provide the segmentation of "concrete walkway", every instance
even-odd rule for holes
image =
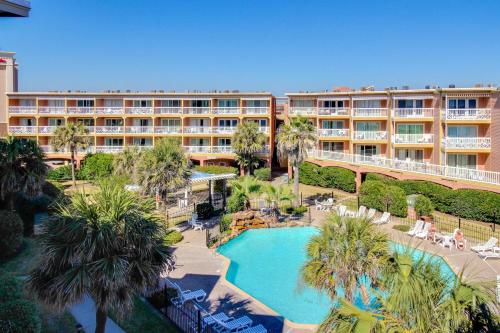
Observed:
[[[95,304],[91,297],[85,296],[82,302],[71,307],[69,311],[72,314],[76,321],[82,325],[85,332],[88,333],[95,333],[96,324],[95,311],[96,313]],[[115,322],[108,317],[106,322],[105,333],[126,333]]]

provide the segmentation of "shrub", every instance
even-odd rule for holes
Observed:
[[[194,168],[196,171],[208,173],[213,174],[238,174],[238,169],[235,167],[218,166],[214,165],[215,166],[195,166]]]
[[[400,188],[396,186],[388,186],[385,192],[384,198],[383,200],[387,207],[388,205],[388,210],[393,216],[402,217],[406,217],[408,210],[405,192]]]
[[[54,199],[58,198],[58,197],[64,193],[64,186],[60,183],[57,181],[46,181],[42,186],[42,193]]]
[[[183,240],[183,237],[182,233],[176,230],[169,230],[166,235],[164,239],[164,244],[168,246],[178,243]]]
[[[400,217],[407,217],[407,205],[405,192],[400,188],[396,186],[387,186],[384,182],[376,180],[370,180],[363,183],[360,189],[360,204],[370,208],[376,209],[380,211],[388,211],[392,215]]]
[[[212,204],[208,203],[201,203],[196,206],[196,210],[197,214],[200,219],[207,219],[213,216],[214,212],[214,208]]]
[[[434,209],[433,205],[430,199],[423,195],[418,195],[415,199],[415,210],[418,216],[430,216],[432,212]]]
[[[232,214],[224,214],[221,218],[219,228],[220,228],[220,232],[223,233],[229,230],[232,220]]]
[[[270,179],[271,175],[271,169],[269,168],[260,168],[255,170],[254,171],[254,176],[259,180],[266,181]]]
[[[293,212],[292,210],[293,215],[302,215],[306,212],[308,211],[308,207],[304,206],[300,206],[293,208]]]
[[[0,332],[14,332],[33,333],[37,333],[41,331],[41,321],[37,307],[32,302],[25,300],[14,300],[12,301],[0,304]]]
[[[113,169],[112,165],[113,163],[113,155],[111,154],[99,153],[87,155],[83,161],[79,173],[81,179],[90,180],[96,180],[101,178],[111,176]]]
[[[16,213],[6,210],[2,210],[0,213],[0,259],[6,259],[12,257],[17,251],[21,245],[23,240],[23,222],[20,217]]]
[[[307,162],[303,162],[299,167],[299,181],[304,184],[309,185],[319,186],[320,182],[320,177],[321,179],[320,172],[321,168],[317,165],[312,163]]]
[[[227,205],[227,209],[228,213],[234,213],[245,210],[245,200],[246,202],[245,196],[243,193],[235,192],[228,198]]]
[[[347,169],[335,167],[320,167],[312,163],[305,162],[300,165],[299,179],[302,184],[332,188],[336,188],[347,192],[354,193],[356,189],[355,174],[353,171]]]
[[[49,180],[60,181],[72,180],[71,171],[71,166],[69,165],[64,165],[66,166],[62,166],[52,169],[49,170],[46,178]]]
[[[0,276],[0,304],[3,303],[18,299],[22,297],[22,288],[20,283],[18,279],[14,276],[10,274],[5,274]]]
[[[392,228],[392,229],[404,232],[408,232],[410,230],[410,226],[408,225],[394,225]]]

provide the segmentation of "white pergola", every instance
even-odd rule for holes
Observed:
[[[213,182],[219,180],[223,180],[223,194],[222,192],[223,200],[223,207],[225,207],[227,195],[227,180],[235,178],[236,174],[231,173],[225,174],[206,174],[202,172],[195,172],[191,178],[189,184],[185,189],[184,195],[184,199],[179,202],[179,207],[187,206],[189,197],[189,192],[193,193],[192,192],[192,185],[194,184],[208,182],[209,192],[209,203],[213,204],[212,203],[213,199],[213,193],[214,188],[213,186]]]

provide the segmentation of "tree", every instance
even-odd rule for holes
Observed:
[[[14,211],[14,194],[21,193],[29,197],[33,197],[39,194],[44,183],[47,172],[47,167],[44,161],[44,154],[36,142],[31,140],[10,137],[5,140],[0,140],[0,198],[3,200],[9,199],[9,208]]]
[[[164,243],[166,232],[161,217],[155,214],[153,201],[126,190],[122,186],[109,182],[102,182],[96,192],[87,196],[83,193],[75,193],[67,204],[58,206],[54,217],[47,221],[41,235],[41,261],[28,278],[29,289],[44,303],[62,309],[78,302],[88,293],[96,303],[96,333],[104,332],[108,312],[112,310],[119,314],[124,314],[132,308],[134,295],[158,286],[160,274],[173,267],[173,261],[170,251]]]
[[[289,124],[283,124],[279,129],[276,138],[279,159],[283,160],[288,159],[288,162],[292,165],[294,181],[294,192],[296,196],[296,202],[299,197],[299,165],[307,158],[308,150],[312,149],[317,141],[316,130],[313,124],[306,118],[299,117],[297,118],[292,118]]]
[[[240,167],[247,170],[247,175],[252,175],[254,168],[258,167],[260,161],[257,155],[260,152],[264,149],[267,139],[265,134],[260,131],[257,122],[246,121],[248,122],[243,122],[238,125],[236,130],[232,137],[231,143],[233,149],[237,155],[236,160]]]
[[[138,185],[140,185],[145,195],[154,195],[158,194],[166,200],[169,193],[186,186],[191,175],[190,162],[186,156],[178,140],[170,138],[166,138],[157,141],[153,149],[143,152],[141,161],[138,164],[137,175]]]
[[[75,157],[79,149],[86,149],[90,143],[91,138],[88,136],[89,132],[82,122],[71,122],[67,121],[64,125],[57,127],[54,132],[54,136],[50,140],[52,147],[56,150],[65,149],[69,150],[71,158],[71,170],[73,186],[76,187],[75,174]]]
[[[254,177],[250,176],[246,176],[235,179],[231,182],[232,192],[231,196],[238,198],[244,202],[244,209],[250,209],[250,200],[253,195],[261,193],[262,186],[261,182]]]
[[[279,206],[284,202],[291,202],[295,197],[291,189],[288,185],[280,184],[282,185],[274,186],[269,183],[265,183],[262,190],[265,196],[265,200],[270,206],[275,216],[279,214]]]
[[[132,181],[136,181],[137,162],[141,160],[141,152],[137,146],[128,146],[120,153],[115,155],[113,159],[113,170],[115,175],[121,176],[125,176],[130,177]]]

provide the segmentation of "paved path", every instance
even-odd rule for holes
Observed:
[[[94,333],[96,325],[95,311],[96,311],[94,302],[91,297],[85,296],[82,302],[71,307],[70,310],[71,313],[78,323],[82,325],[85,332],[88,333]],[[126,333],[115,322],[108,317],[106,324],[105,333]]]

